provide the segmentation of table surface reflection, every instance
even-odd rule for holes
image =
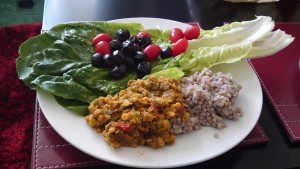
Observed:
[[[210,29],[214,27],[223,25],[226,22],[249,20],[254,19],[256,15],[262,15],[271,16],[277,22],[300,22],[300,4],[295,0],[283,0],[276,2],[259,4],[251,3],[231,3],[218,0],[87,0],[45,0],[43,23],[43,30],[47,30],[59,23],[74,21],[105,21],[115,19],[135,17],[147,17],[162,18],[185,22],[191,22],[198,21],[203,29]],[[271,106],[265,97],[261,116],[259,121],[270,140],[266,145],[235,148],[220,156],[202,163],[188,166],[190,168],[246,168],[289,168],[300,167],[300,144],[291,144],[280,123],[276,118]],[[107,168],[127,168],[121,166],[113,165],[108,165]]]

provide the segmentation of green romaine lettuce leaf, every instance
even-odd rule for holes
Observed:
[[[210,68],[215,65],[227,63],[233,63],[247,57],[250,52],[252,48],[252,43],[243,43],[245,44],[233,45],[226,45],[215,47],[201,47],[196,50],[192,50],[182,54],[174,58],[169,58],[161,61],[152,69],[152,73],[154,73],[167,69],[176,67],[181,70],[186,74],[190,74],[195,72],[200,71],[205,68]]]
[[[148,30],[144,30],[150,33],[151,34],[153,43],[157,44],[162,47],[163,46],[170,46],[171,44],[170,39],[169,41],[169,36],[170,30],[167,30],[163,31],[165,30],[155,29],[146,29]]]
[[[175,79],[179,79],[184,76],[184,72],[178,68],[176,67],[172,67],[174,68],[170,68],[159,71],[151,74],[152,75],[154,75],[158,77],[162,76],[171,78]],[[147,75],[143,77],[143,79],[147,79],[151,76],[149,75]]]
[[[262,38],[267,34],[272,31],[273,27],[274,29],[275,24],[272,20],[271,17],[259,16],[256,19],[248,21],[239,22],[235,22],[218,27],[213,28],[215,29],[209,30],[203,30],[202,29],[200,38],[193,40],[190,41],[189,44],[187,51],[194,50],[192,49],[197,49],[200,47],[209,47],[227,45],[235,44],[239,44],[247,42],[253,42],[258,40]]]
[[[60,97],[54,95],[54,97],[59,104],[65,108],[66,108],[77,113],[78,114],[84,116],[88,114],[88,108],[89,104],[84,102],[79,101],[74,99],[67,99]]]

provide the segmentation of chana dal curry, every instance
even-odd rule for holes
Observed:
[[[149,80],[130,80],[128,83],[128,88],[120,91],[118,95],[113,96],[109,95],[105,97],[100,97],[92,102],[89,107],[90,114],[85,117],[86,120],[89,126],[96,128],[98,132],[102,132],[105,140],[109,143],[111,147],[116,148],[125,146],[128,147],[136,147],[139,145],[146,145],[155,148],[163,147],[163,146],[174,143],[176,136],[170,132],[171,122],[170,124],[170,119],[175,118],[179,118],[184,122],[188,122],[190,115],[186,110],[186,106],[182,97],[180,81],[174,79],[163,77],[150,76]]]

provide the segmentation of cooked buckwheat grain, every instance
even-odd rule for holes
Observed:
[[[182,122],[180,118],[176,118],[171,120],[172,127],[171,128],[171,132],[175,134],[179,134],[186,133],[193,130],[197,130],[201,128],[201,126],[208,126],[216,128],[222,128],[227,127],[222,118],[226,118],[232,120],[238,120],[242,115],[242,110],[239,108],[233,107],[239,92],[242,87],[240,84],[233,80],[231,74],[225,74],[221,72],[215,73],[208,69],[204,69],[202,72],[198,72],[188,77],[181,78],[182,94],[184,99],[190,113],[190,120],[186,123]]]

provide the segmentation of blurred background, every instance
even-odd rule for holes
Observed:
[[[172,19],[184,22],[197,21],[201,23],[202,28],[209,29],[224,24],[225,19],[226,17],[226,22],[241,21],[241,18],[245,19],[246,16],[249,20],[254,19],[255,15],[263,15],[270,16],[277,22],[286,21],[295,21],[300,20],[300,0],[281,0],[277,2],[263,3],[236,3],[226,2],[222,0],[177,0],[172,2],[172,6],[174,9],[174,16],[164,16]],[[0,0],[0,27],[3,27],[11,25],[26,23],[33,23],[42,22],[43,14],[44,0]],[[163,9],[169,7],[171,2],[170,0],[151,0],[161,4],[160,9],[154,9],[146,2],[148,1],[139,0],[136,6],[139,6],[139,9],[135,8],[136,10],[145,10],[144,17],[155,17],[159,12],[161,17],[165,15]],[[103,16],[97,16],[100,18],[105,18],[105,13],[102,12],[114,12],[109,16],[121,17],[122,10],[131,9],[131,7],[126,7],[126,1],[114,0],[98,0],[106,4],[103,8],[107,8],[111,5],[120,5],[116,8],[121,11],[111,11],[108,9],[98,13]],[[219,18],[221,13],[222,18]]]
[[[34,0],[30,2],[28,2],[25,0],[0,0],[0,27],[4,27],[6,26],[19,24],[28,23],[33,23],[42,22],[44,0]]]

